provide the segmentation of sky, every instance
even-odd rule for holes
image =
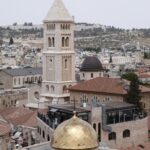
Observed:
[[[75,17],[75,21],[78,22],[96,23],[104,25],[113,26],[123,28],[150,28],[150,0],[63,0],[71,15]],[[19,22],[17,23],[22,24],[25,22],[32,22],[35,24],[42,24],[42,22],[46,15],[53,1],[54,0],[0,0],[0,25],[10,25],[14,23],[15,22]]]

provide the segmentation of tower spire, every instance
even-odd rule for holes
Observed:
[[[44,22],[53,22],[57,21],[58,23],[58,21],[73,22],[73,17],[71,17],[71,15],[69,13],[62,0],[54,0],[54,1],[45,19],[44,18]]]

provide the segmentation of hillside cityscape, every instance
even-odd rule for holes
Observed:
[[[88,150],[150,150],[150,53],[150,28],[132,29],[124,29],[100,24],[86,23],[76,23],[73,16],[71,16],[62,0],[53,0],[53,3],[47,15],[42,24],[38,25],[31,22],[26,22],[19,24],[14,21],[13,25],[0,26],[0,150]]]

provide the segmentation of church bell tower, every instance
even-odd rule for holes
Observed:
[[[47,101],[51,103],[62,103],[66,102],[69,98],[69,94],[67,89],[75,83],[75,62],[74,41],[74,21],[73,17],[71,17],[63,3],[62,0],[54,0],[54,1],[51,8],[46,17],[44,20],[44,40],[43,61],[43,72],[42,93],[42,97],[43,97],[45,101]]]

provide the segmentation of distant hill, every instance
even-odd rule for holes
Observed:
[[[120,49],[122,45],[127,43],[138,42],[141,44],[139,45],[144,45],[148,47],[150,47],[149,43],[150,41],[150,29],[136,29],[128,30],[112,27],[114,26],[106,26],[98,24],[78,23],[76,23],[75,32],[75,47],[78,48],[82,49],[91,48],[107,48],[116,49],[116,48]],[[19,38],[21,37],[22,39],[29,38],[35,38],[33,39],[39,38],[43,38],[43,30],[42,25],[34,25],[31,23],[25,23],[22,25],[17,25],[17,23],[12,24],[14,25],[0,27],[0,38],[8,38],[12,37],[15,38]]]

